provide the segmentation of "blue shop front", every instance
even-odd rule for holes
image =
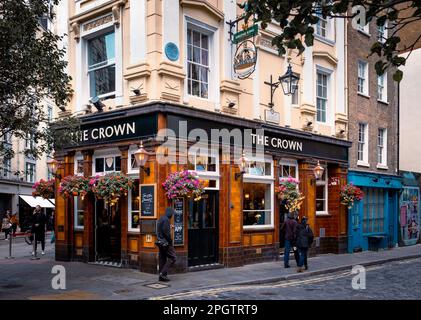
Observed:
[[[419,241],[420,237],[420,184],[418,180],[421,178],[421,174],[415,174],[411,172],[402,172],[402,178],[403,190],[400,196],[399,225],[400,245],[402,246],[415,245]],[[417,180],[416,176],[420,177]]]
[[[348,212],[348,234],[349,238],[348,243],[348,250],[350,253],[369,249],[388,248],[395,247],[398,242],[398,205],[399,197],[402,187],[401,177],[375,174],[373,173],[350,171],[348,174],[348,182],[360,187],[364,193],[364,198],[356,203]]]

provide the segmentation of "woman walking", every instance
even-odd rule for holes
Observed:
[[[308,249],[311,245],[313,241],[314,237],[313,233],[310,227],[307,223],[307,218],[303,217],[300,224],[297,225],[296,230],[296,244],[298,249],[299,257],[299,262],[297,272],[302,272],[308,269],[307,257]]]

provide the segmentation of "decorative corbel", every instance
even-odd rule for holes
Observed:
[[[120,8],[125,6],[127,0],[120,0],[119,2],[112,7],[112,13],[114,21],[114,24],[118,29],[120,25]]]
[[[74,38],[78,43],[80,39],[80,24],[76,22],[75,22],[71,24],[71,29],[74,34]]]

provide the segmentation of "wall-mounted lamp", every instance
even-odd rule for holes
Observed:
[[[271,90],[270,102],[269,102],[268,106],[272,109],[274,105],[273,100],[273,96],[277,88],[281,85],[284,93],[286,95],[293,95],[297,89],[298,87],[299,76],[298,76],[292,72],[292,69],[291,64],[289,64],[286,73],[278,78],[278,82],[273,82],[271,74],[270,81],[270,82],[265,81],[264,83],[270,86]]]
[[[144,149],[143,145],[143,141],[141,141],[139,148],[134,154],[134,155],[136,162],[140,169],[142,169],[149,177],[150,173],[150,168],[145,168],[145,166],[151,153]]]
[[[241,157],[239,159],[238,166],[240,170],[240,172],[239,173],[235,173],[235,180],[236,180],[246,172],[247,160],[244,154],[244,152],[243,150]]]
[[[52,160],[47,161],[47,165],[48,169],[55,178],[61,179],[61,175],[57,173],[59,168],[61,164],[61,163],[53,158],[54,159],[50,159]]]
[[[91,99],[91,103],[95,106],[98,111],[98,112],[102,112],[105,107],[105,104],[97,97],[99,96],[96,96]]]
[[[319,161],[318,161],[316,166],[313,168],[313,172],[315,179],[313,179],[312,178],[311,183],[313,186],[314,182],[322,178],[325,168],[321,166]]]

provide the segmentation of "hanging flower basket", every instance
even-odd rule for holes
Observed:
[[[60,186],[58,191],[60,195],[66,198],[73,196],[81,196],[82,198],[86,196],[86,194],[90,191],[89,186],[89,178],[88,178],[81,176],[73,175],[72,175],[64,177],[61,181]]]
[[[121,173],[111,173],[104,176],[91,177],[88,184],[90,189],[97,198],[101,198],[108,199],[114,203],[116,201],[123,196],[127,196],[129,190],[133,185],[133,180],[125,175]]]
[[[184,171],[175,172],[170,174],[162,185],[166,191],[166,195],[168,199],[173,199],[177,197],[192,197],[196,200],[199,200],[204,192],[204,188],[203,184],[198,177],[196,173],[186,170]]]
[[[363,199],[364,195],[363,191],[359,188],[350,183],[350,184],[345,185],[341,188],[340,192],[340,196],[341,204],[347,206],[350,210],[353,206],[355,201],[359,201]]]
[[[303,201],[305,197],[301,193],[298,188],[299,180],[291,177],[286,178],[281,178],[278,187],[275,187],[275,192],[286,208],[290,212],[294,212],[299,210]]]
[[[51,199],[55,197],[54,191],[55,185],[55,179],[45,180],[41,179],[41,180],[35,183],[32,187],[34,190],[31,194],[35,197],[39,196],[45,199]]]

